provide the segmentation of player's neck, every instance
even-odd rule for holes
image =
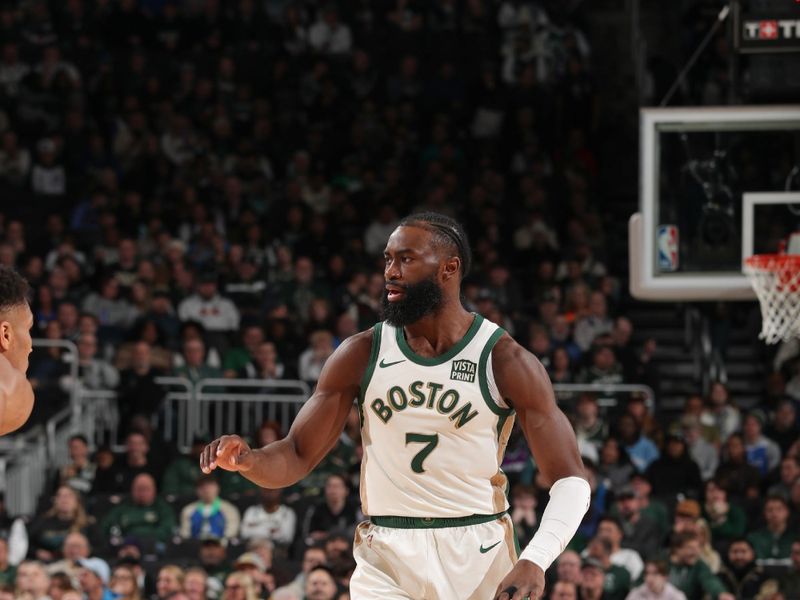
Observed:
[[[459,300],[445,302],[437,312],[427,315],[411,325],[404,327],[406,339],[425,338],[436,356],[445,353],[455,344],[462,339],[473,323],[474,315],[463,308]]]

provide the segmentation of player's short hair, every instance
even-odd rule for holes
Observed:
[[[30,287],[27,281],[13,269],[5,266],[0,266],[0,313],[6,312],[14,308],[27,304]]]
[[[435,243],[452,248],[461,261],[461,277],[466,277],[469,273],[472,261],[472,251],[465,230],[459,222],[449,216],[434,212],[420,212],[408,216],[401,220],[398,226],[410,226],[421,227],[433,233]]]

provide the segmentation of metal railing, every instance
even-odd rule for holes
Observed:
[[[621,402],[620,397],[624,395],[631,396],[636,395],[642,397],[651,414],[655,411],[655,393],[651,387],[640,384],[561,384],[557,383],[552,385],[559,404],[574,401],[579,394],[590,393],[597,397],[598,406],[607,410],[617,408]]]

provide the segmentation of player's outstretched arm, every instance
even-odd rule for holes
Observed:
[[[34,399],[33,389],[24,372],[14,367],[5,356],[0,355],[0,436],[18,429],[25,423],[30,415],[33,407]]]
[[[549,376],[539,360],[507,335],[499,340],[492,353],[492,366],[499,391],[516,412],[522,429],[540,472],[551,487],[551,500],[543,516],[539,531],[532,542],[523,552],[517,564],[499,585],[495,596],[500,600],[520,600],[527,597],[536,600],[542,597],[544,590],[544,571],[570,540],[588,507],[589,489],[573,429],[565,415],[557,406]]]
[[[251,449],[241,437],[233,435],[220,437],[206,447],[199,458],[202,471],[208,473],[217,468],[238,472],[261,487],[270,488],[286,487],[295,483],[307,475],[335,445],[343,429],[347,416],[358,393],[362,377],[368,364],[371,347],[372,331],[366,331],[353,336],[341,344],[325,364],[315,390],[298,414],[286,438],[259,449]]]

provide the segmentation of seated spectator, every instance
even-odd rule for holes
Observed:
[[[522,484],[518,484],[514,486],[511,495],[511,507],[510,512],[512,521],[517,539],[521,547],[525,547],[529,543],[538,527],[538,517],[536,513],[537,501],[535,490],[533,486]]]
[[[14,585],[17,570],[15,566],[11,565],[9,561],[8,542],[6,538],[0,536],[0,585]]]
[[[611,333],[614,327],[613,321],[609,318],[606,298],[604,294],[600,292],[592,292],[589,302],[589,314],[586,316],[577,320],[575,324],[574,339],[578,346],[585,352],[589,350],[593,342],[599,335]]]
[[[351,529],[355,526],[356,518],[356,506],[348,499],[349,491],[348,482],[343,475],[334,473],[327,476],[325,483],[323,501],[311,507],[306,515],[303,537],[308,545],[325,539],[331,530],[346,530]]]
[[[791,527],[789,522],[790,512],[787,500],[781,496],[768,496],[764,504],[763,513],[766,526],[753,532],[746,537],[754,548],[757,561],[761,564],[789,564],[793,543],[798,537],[799,533]]]
[[[701,600],[706,594],[714,600],[735,600],[733,595],[725,591],[723,584],[700,558],[700,544],[697,534],[692,532],[685,532],[674,535],[673,539],[670,558],[669,581],[685,594],[687,600]]]
[[[132,431],[126,436],[125,449],[125,455],[115,459],[108,476],[109,481],[104,482],[111,487],[106,492],[122,494],[130,490],[134,478],[143,473],[150,474],[154,480],[158,480],[161,470],[159,465],[151,463],[149,442],[144,434],[138,431]]]
[[[338,589],[335,577],[329,568],[325,566],[317,566],[308,573],[305,584],[305,596],[306,600],[337,600],[338,596]]]
[[[224,589],[222,600],[257,600],[259,597],[257,593],[257,587],[249,575],[239,572],[233,572],[225,578]]]
[[[780,401],[775,410],[771,423],[765,432],[766,436],[777,443],[784,457],[791,446],[797,439],[800,439],[800,425],[797,418],[797,407],[794,401],[790,399],[785,399]]]
[[[608,541],[611,546],[610,560],[611,564],[625,568],[629,573],[631,582],[638,581],[644,568],[644,564],[639,553],[632,549],[628,548],[622,546],[623,538],[623,532],[621,523],[613,517],[609,516],[605,516],[599,521],[597,532],[597,537]]]
[[[117,402],[120,414],[121,430],[126,431],[130,425],[131,418],[137,414],[144,415],[149,418],[158,412],[165,392],[163,388],[155,382],[155,378],[166,374],[162,370],[153,366],[152,361],[151,347],[146,341],[139,341],[134,344],[129,368],[123,370],[120,374]]]
[[[271,342],[264,342],[258,345],[252,358],[239,373],[240,377],[252,379],[263,379],[267,380],[276,379],[280,379],[284,376],[285,370],[284,365],[280,362],[275,344]]]
[[[136,476],[131,486],[130,498],[111,509],[101,523],[101,530],[107,536],[119,539],[129,536],[136,536],[143,539],[149,539],[162,542],[166,542],[171,536],[175,527],[175,517],[170,506],[162,499],[157,496],[155,480],[150,474],[143,473]]]
[[[789,598],[800,597],[800,540],[797,540],[792,543],[791,554],[791,566],[789,570],[778,578],[778,588],[785,598]]]
[[[199,457],[208,441],[202,438],[197,438],[193,440],[189,455],[181,455],[172,460],[167,466],[164,472],[161,489],[164,496],[188,496],[195,492],[196,483],[202,474],[199,465]]]
[[[332,3],[319,10],[319,19],[308,29],[308,41],[311,47],[317,52],[328,55],[341,55],[349,53],[352,48],[352,38],[349,26],[340,20],[338,10]]]
[[[88,334],[82,334],[78,341],[78,378],[74,381],[71,375],[62,376],[60,383],[63,390],[68,391],[75,385],[80,385],[85,388],[95,390],[112,390],[116,388],[119,382],[119,373],[111,364],[97,355],[98,344],[96,336]]]
[[[581,558],[579,554],[572,550],[566,550],[557,558],[557,580],[560,582],[567,582],[575,585],[579,585],[581,581]]]
[[[641,433],[641,429],[632,415],[625,413],[618,418],[617,429],[618,436],[630,460],[639,472],[645,472],[654,461],[659,458],[659,451],[654,442]],[[654,483],[651,477],[650,481]]]
[[[57,491],[53,499],[52,507],[47,511],[33,520],[28,529],[31,550],[39,560],[48,561],[54,560],[60,551],[68,533],[75,532],[86,533],[91,523],[84,509],[78,492],[68,486],[61,486]]]
[[[608,426],[605,419],[600,418],[599,406],[595,394],[583,393],[579,396],[576,406],[574,429],[580,446],[581,442],[590,443],[598,449],[608,435]]]
[[[578,600],[578,586],[573,582],[557,580],[553,586],[549,598],[552,600]]]
[[[260,490],[261,503],[247,508],[244,513],[241,523],[240,537],[246,540],[255,539],[268,539],[275,543],[288,546],[294,539],[296,524],[296,515],[293,509],[282,503],[283,489],[264,489]]]
[[[669,569],[669,565],[664,561],[647,561],[645,564],[644,579],[644,583],[631,591],[626,600],[686,600],[686,595],[668,581]]]
[[[201,475],[196,483],[197,502],[193,502],[182,509],[180,517],[180,535],[185,539],[201,539],[209,536],[228,540],[238,534],[240,522],[240,515],[238,509],[231,503],[219,497],[220,487],[215,475]]]
[[[48,593],[51,600],[61,600],[66,592],[77,592],[69,576],[62,572],[56,572],[50,576],[50,585]]]
[[[327,559],[325,551],[323,547],[319,545],[313,545],[305,549],[301,564],[301,570],[296,576],[291,585],[299,590],[305,590],[307,576],[310,571],[319,566],[324,565]]]
[[[713,477],[718,467],[719,461],[719,453],[715,447],[703,438],[701,423],[696,417],[689,416],[685,416],[681,419],[682,433],[688,449],[689,455],[695,463],[699,466],[702,479],[706,481]]]
[[[118,280],[113,275],[103,279],[100,284],[100,292],[93,292],[88,295],[81,306],[83,311],[97,317],[102,333],[106,333],[113,340],[121,340],[122,332],[130,326],[138,316],[138,310],[120,295],[120,286]]]
[[[159,570],[156,580],[156,598],[159,600],[165,600],[172,597],[173,594],[183,592],[184,577],[184,573],[182,569],[175,565],[166,565]]]
[[[89,457],[88,439],[83,434],[73,434],[68,441],[68,454],[70,462],[63,466],[58,473],[58,486],[65,485],[82,494],[88,494],[92,488],[96,467]]]
[[[616,437],[612,436],[606,439],[600,448],[598,470],[598,475],[606,480],[611,491],[614,492],[625,486],[633,474],[636,470],[624,451]]]
[[[719,553],[711,546],[712,537],[710,529],[707,522],[703,518],[698,518],[696,522],[696,529],[698,533],[701,548],[700,553],[700,559],[706,563],[714,574],[718,574],[722,565],[722,560]]]
[[[57,573],[65,573],[74,581],[78,580],[80,565],[80,560],[90,557],[91,549],[89,542],[86,536],[79,532],[73,532],[68,534],[64,540],[61,552],[62,559],[47,565],[46,570],[51,576]]]
[[[598,560],[592,557],[588,557],[582,561],[581,571],[580,594],[581,600],[606,600],[606,596],[604,592],[606,575],[604,565]]]
[[[142,596],[137,581],[134,571],[129,567],[125,565],[118,565],[113,570],[110,580],[110,589],[117,600],[142,600]]]
[[[257,599],[268,595],[271,591],[269,588],[271,583],[271,579],[267,572],[267,566],[258,554],[251,552],[245,552],[236,559],[232,565],[235,572],[247,575],[251,580],[254,586]]]
[[[705,492],[703,508],[703,515],[708,521],[715,546],[720,546],[740,537],[744,534],[746,526],[746,515],[739,505],[729,503],[726,490],[719,479],[715,478],[705,483]]]
[[[752,411],[745,416],[742,430],[747,462],[759,470],[760,474],[764,476],[778,466],[781,456],[780,449],[776,443],[762,434],[765,418],[761,411]]]
[[[727,387],[722,382],[715,382],[711,384],[708,399],[708,415],[715,428],[719,431],[721,441],[724,443],[730,435],[739,430],[741,425],[741,416],[738,408],[730,404],[730,399]]]
[[[702,482],[699,468],[687,453],[685,440],[673,435],[666,437],[666,445],[664,454],[650,465],[647,471],[648,479],[652,482],[654,495],[665,498],[672,497],[679,493],[687,494],[699,498]]]
[[[635,550],[645,559],[655,558],[659,551],[664,535],[664,531],[656,518],[643,511],[643,503],[645,499],[633,485],[622,487],[616,494],[617,506],[624,535],[621,544]]]
[[[190,600],[206,600],[208,596],[208,575],[202,568],[196,567],[189,567],[184,574],[184,591]]]
[[[575,383],[576,379],[571,357],[565,348],[561,347],[553,349],[552,353],[551,366],[547,371],[553,384],[566,384]]]
[[[616,565],[611,561],[612,545],[608,539],[597,536],[590,541],[585,552],[587,559],[596,561],[602,568],[604,573],[603,598],[609,600],[624,600],[631,588],[631,578],[627,568]]]
[[[758,597],[767,579],[764,569],[756,564],[754,549],[746,539],[740,538],[733,540],[728,548],[726,560],[719,573],[719,577],[726,589],[737,598],[754,598]]]
[[[301,380],[315,383],[318,379],[325,363],[334,351],[333,340],[333,335],[328,330],[318,330],[311,334],[309,340],[309,346],[300,356],[298,364],[298,373]]]
[[[195,383],[202,379],[209,378],[218,378],[223,376],[222,371],[216,367],[209,366],[206,361],[206,348],[204,342],[200,339],[189,339],[183,343],[182,358],[182,366],[175,368],[173,374],[178,377],[184,377]]]
[[[218,291],[218,281],[217,274],[209,271],[203,271],[198,275],[195,293],[183,300],[178,307],[178,316],[182,322],[191,321],[198,321],[208,333],[214,347],[221,351],[226,350],[229,344],[226,337],[239,329],[240,319],[239,311],[230,300],[221,296]]]
[[[687,532],[695,534],[699,537],[698,523],[701,513],[701,508],[699,503],[691,498],[687,498],[678,502],[675,506],[672,527],[672,535]]]
[[[17,569],[16,586],[16,592],[14,598],[22,600],[49,600],[48,594],[50,583],[50,578],[41,562],[34,560],[29,560],[21,562]]]
[[[241,335],[241,345],[233,347],[226,352],[223,358],[222,367],[224,373],[226,377],[236,377],[246,369],[247,365],[253,363],[258,348],[265,340],[264,331],[260,325],[247,325],[242,328]]]
[[[577,380],[582,383],[593,384],[619,384],[624,383],[624,376],[621,365],[617,362],[616,357],[612,348],[606,345],[598,345],[592,351],[591,364],[580,372]]]
[[[741,502],[750,497],[758,497],[761,481],[761,475],[758,469],[749,464],[747,460],[743,438],[740,434],[731,434],[723,445],[721,453],[721,462],[714,477],[724,484],[734,502]]]
[[[104,560],[94,557],[93,558],[83,559],[80,564],[81,568],[79,576],[80,588],[83,593],[86,600],[115,600],[115,596],[108,587],[110,580],[110,568]]]
[[[272,541],[265,539],[252,539],[247,544],[247,551],[259,557],[265,566],[265,569],[269,570],[273,568],[273,559],[275,547]]]
[[[202,541],[198,553],[198,562],[208,576],[207,583],[207,587],[211,596],[218,596],[222,590],[224,580],[230,569],[227,557],[226,545],[223,539],[210,537]]]

